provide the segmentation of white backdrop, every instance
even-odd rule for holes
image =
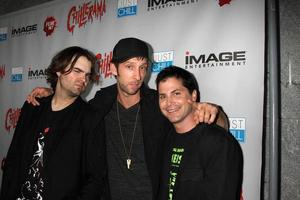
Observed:
[[[201,101],[213,102],[222,106],[230,119],[230,131],[241,144],[244,155],[244,170],[243,193],[242,198],[248,200],[260,199],[261,170],[264,76],[264,68],[265,6],[264,1],[258,0],[121,0],[95,0],[91,1],[77,0],[64,0],[49,3],[39,6],[2,16],[0,22],[0,161],[4,159],[11,140],[21,107],[27,94],[36,86],[47,86],[45,79],[44,71],[53,55],[58,51],[68,46],[78,45],[89,49],[96,54],[99,61],[100,84],[94,86],[86,95],[87,99],[92,98],[96,91],[115,82],[114,78],[108,73],[108,64],[111,57],[113,47],[120,38],[127,37],[137,37],[151,44],[154,60],[149,85],[155,87],[154,83],[157,73],[163,68],[172,64],[182,67],[195,74],[198,80],[201,92]],[[3,175],[0,171],[0,180]]]

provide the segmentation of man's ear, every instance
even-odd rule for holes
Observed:
[[[63,74],[61,72],[56,72],[57,76],[59,77]]]
[[[195,90],[193,90],[192,95],[192,101],[195,102],[196,102],[197,98],[197,91]]]
[[[110,72],[115,76],[117,76],[118,75],[117,70],[117,68],[115,64],[111,62],[110,63]]]

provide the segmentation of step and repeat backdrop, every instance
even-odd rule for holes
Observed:
[[[153,61],[148,82],[149,86],[155,88],[154,80],[160,70],[171,65],[175,65],[186,69],[195,75],[199,83],[201,94],[201,101],[213,102],[222,106],[230,119],[230,131],[240,143],[244,156],[244,171],[243,190],[240,199],[255,200],[260,198],[262,151],[262,136],[264,81],[265,5],[264,1],[257,0],[128,0],[65,0],[56,1],[2,16],[0,20],[0,159],[3,163],[15,129],[21,108],[27,95],[34,87],[41,86],[49,87],[45,79],[45,70],[54,54],[65,47],[76,45],[89,49],[94,52],[98,60],[99,83],[94,85],[84,95],[87,100],[91,99],[97,90],[116,82],[109,70],[109,62],[112,57],[112,49],[119,39],[126,37],[137,37],[150,44],[152,51]],[[0,175],[1,181],[2,169]]]

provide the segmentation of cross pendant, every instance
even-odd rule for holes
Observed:
[[[128,158],[126,161],[127,161],[127,168],[130,169],[131,161],[132,160]]]

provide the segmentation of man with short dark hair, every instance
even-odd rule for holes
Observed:
[[[193,74],[179,67],[171,66],[161,71],[158,75],[156,81],[159,98],[159,103],[160,109],[164,116],[173,124],[174,128],[168,133],[162,154],[164,155],[160,188],[160,200],[193,200],[197,199],[206,200],[239,200],[241,189],[243,169],[243,163],[242,152],[238,143],[232,135],[216,125],[210,125],[203,123],[196,124],[193,118],[193,110],[190,101],[195,102],[199,101],[200,95],[197,82]]]
[[[73,46],[65,49],[57,53],[53,58],[47,70],[47,81],[54,90],[54,94],[39,100],[41,106],[35,107],[25,102],[22,108],[20,117],[5,161],[3,175],[0,199],[7,200],[49,200],[82,199],[91,200],[100,198],[106,171],[105,168],[105,157],[103,123],[97,119],[95,111],[85,102],[81,99],[80,95],[86,88],[90,81],[95,81],[95,74],[96,60],[93,54],[87,50],[77,46]]]

